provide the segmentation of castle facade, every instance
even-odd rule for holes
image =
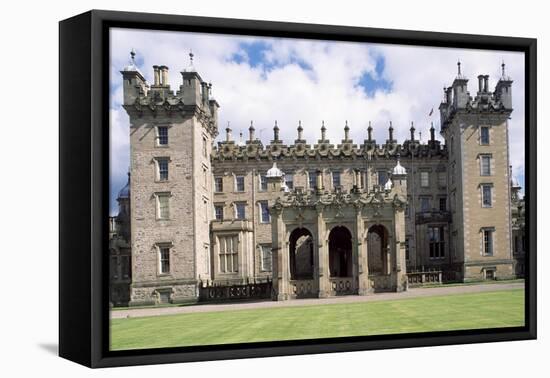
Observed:
[[[193,66],[192,62],[181,74],[182,83],[176,91],[169,87],[167,66],[154,66],[154,81],[150,86],[133,62],[122,70],[125,109],[129,115],[131,164],[128,185],[119,192],[120,214],[111,220],[111,299],[114,304],[144,305],[167,302],[174,303],[196,301],[203,285],[235,285],[253,282],[271,282],[273,300],[406,290],[409,285],[432,282],[504,279],[522,275],[524,254],[524,208],[517,181],[513,179],[509,162],[509,140],[508,119],[512,112],[512,81],[504,71],[493,91],[488,90],[488,75],[479,75],[477,92],[472,97],[460,69],[451,86],[444,90],[444,100],[440,106],[442,144],[436,139],[433,124],[427,143],[421,143],[412,124],[409,138],[401,143],[394,138],[391,121],[386,141],[374,141],[370,122],[363,141],[351,141],[347,121],[343,126],[343,138],[335,144],[326,138],[326,127],[321,124],[320,139],[313,143],[304,140],[302,124],[297,124],[296,139],[291,143],[280,139],[277,122],[273,127],[273,139],[266,145],[256,138],[254,124],[250,125],[247,141],[236,140],[227,126],[224,141],[213,144],[218,134],[218,102],[211,97],[211,85],[204,81]]]

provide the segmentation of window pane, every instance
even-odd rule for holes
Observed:
[[[221,177],[216,177],[215,180],[215,192],[223,192],[223,178]]]
[[[483,206],[486,207],[491,207],[492,205],[492,193],[491,186],[487,185],[483,185],[485,186],[482,186],[482,194]]]
[[[236,218],[240,220],[244,220],[245,218],[245,204],[239,203],[240,204],[236,204]]]
[[[428,187],[429,185],[429,172],[421,172],[421,186],[424,187]]]
[[[216,220],[221,221],[223,220],[223,206],[218,205],[216,206],[215,207],[215,216]]]
[[[166,195],[158,195],[157,198],[158,198],[159,214],[159,218],[162,219],[168,219],[169,217],[169,197]]]
[[[481,127],[481,144],[489,144],[489,128],[487,127]]]
[[[166,127],[158,127],[158,144],[161,145],[167,145],[168,143],[168,128]]]
[[[158,163],[158,174],[159,180],[168,180],[168,159],[160,159],[156,162]]]
[[[430,202],[429,198],[427,198],[423,197],[422,199],[421,197],[421,211],[425,212],[430,210]]]
[[[271,271],[272,269],[272,251],[270,247],[268,246],[263,246],[261,247],[262,257],[262,270],[267,271]]]
[[[261,217],[261,222],[266,223],[270,222],[270,217],[269,213],[268,202],[264,201],[262,201],[261,203],[260,201]]]
[[[169,273],[170,269],[170,260],[169,262],[170,249],[167,247],[161,247],[160,250],[160,273]]]
[[[446,211],[447,209],[446,201],[446,197],[441,197],[439,200],[439,210],[442,211]]]
[[[291,173],[286,173],[284,177],[285,177],[285,183],[288,188],[292,190],[293,188],[293,174]]]
[[[265,175],[260,175],[260,190],[262,191],[266,191],[267,189],[267,179]]]
[[[446,187],[447,180],[446,176],[446,172],[438,172],[438,185],[441,187]]]
[[[384,186],[387,181],[387,172],[385,171],[378,171],[378,185]]]
[[[317,173],[312,171],[313,172],[309,172],[309,187],[310,189],[314,189],[317,188]]]
[[[244,192],[245,189],[243,188],[245,187],[244,182],[244,176],[236,176],[236,191],[240,192]]]
[[[487,176],[491,174],[490,168],[490,164],[491,160],[490,156],[482,156],[481,161],[481,175]]]
[[[340,187],[341,185],[341,179],[340,172],[332,172],[333,186],[335,188]]]

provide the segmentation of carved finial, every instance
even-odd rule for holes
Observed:
[[[253,121],[251,119],[249,130],[249,139],[251,143],[254,140],[255,136],[254,131],[255,133],[255,129],[253,125]]]
[[[373,128],[371,126],[371,121],[369,121],[367,130],[368,132],[368,141],[372,141],[372,132]]]
[[[430,135],[431,141],[435,141],[435,129],[433,125],[433,122],[431,122]]]
[[[390,121],[389,132],[389,140],[393,140],[393,133],[394,129],[392,123],[392,121]]]
[[[226,131],[226,142],[230,142],[231,140],[231,133],[232,131],[230,127],[230,123],[228,120]]]
[[[411,121],[411,127],[410,129],[411,141],[415,140],[414,139],[414,131],[415,133],[414,123],[415,122]]]
[[[277,141],[279,140],[279,128],[276,120],[275,119],[275,124],[273,129],[274,131],[274,140]]]
[[[462,74],[461,73],[461,63],[459,59],[457,63],[458,73],[459,78]]]
[[[324,120],[322,121],[321,134],[321,139],[324,140],[325,140],[326,131],[326,127],[325,126]]]
[[[190,65],[193,65],[193,59],[194,55],[192,51],[192,50],[191,48],[189,53],[190,61]]]
[[[346,119],[345,124],[344,130],[345,132],[345,139],[346,141],[349,140],[349,131],[350,129],[348,125],[348,121]]]
[[[130,52],[131,60],[132,64],[135,64],[135,58],[136,52],[134,48],[132,48]]]
[[[298,140],[302,140],[302,136],[303,128],[302,129],[301,121],[299,121],[299,124],[297,129],[298,133]]]

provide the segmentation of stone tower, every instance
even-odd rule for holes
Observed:
[[[124,105],[130,120],[131,177],[131,211],[132,283],[130,291],[130,306],[168,302],[176,303],[197,300],[197,286],[199,281],[210,277],[210,252],[209,225],[212,218],[212,190],[211,157],[212,142],[217,134],[217,115],[218,103],[210,97],[211,85],[202,80],[193,65],[193,55],[190,53],[190,65],[181,72],[182,83],[175,94],[168,82],[168,66],[153,66],[155,80],[150,86],[134,63],[135,52],[131,51],[132,63],[121,72],[123,77]]]
[[[504,63],[502,66],[502,74],[493,93],[489,89],[489,75],[478,75],[478,90],[475,97],[470,96],[467,87],[468,80],[462,73],[459,61],[458,66],[458,74],[450,87],[444,89],[444,99],[440,106],[441,132],[445,139],[449,154],[448,187],[452,215],[451,244],[451,257],[458,277],[464,280],[503,278],[512,276],[511,233],[510,229],[511,213],[510,209],[509,144],[508,120],[512,112],[511,89],[512,80],[506,75]]]

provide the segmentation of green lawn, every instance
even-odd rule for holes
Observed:
[[[356,303],[258,309],[171,315],[152,317],[117,319],[111,320],[111,350],[118,350],[148,348],[267,341],[400,333],[520,326],[524,325],[524,289],[502,291],[414,298],[397,300]]]

